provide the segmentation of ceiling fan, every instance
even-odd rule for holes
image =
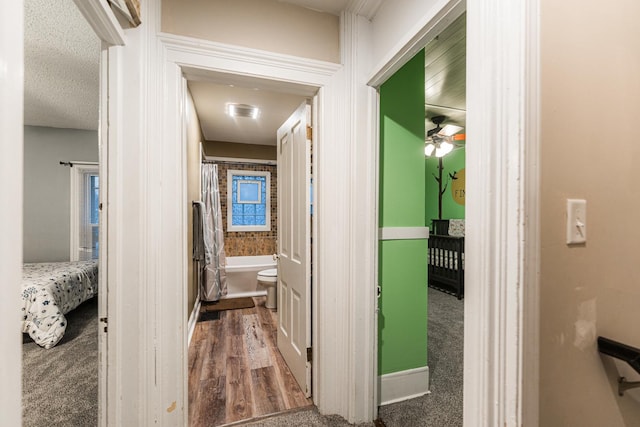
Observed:
[[[465,134],[458,133],[464,128],[459,126],[448,124],[443,127],[440,125],[446,120],[446,116],[435,116],[430,119],[436,126],[435,128],[428,130],[425,142],[425,156],[429,157],[434,156],[440,158],[452,151],[455,148],[465,146],[460,142],[465,140]]]

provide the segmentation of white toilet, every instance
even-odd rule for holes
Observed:
[[[257,276],[258,283],[263,286],[267,288],[267,299],[265,305],[266,308],[275,309],[277,308],[277,269],[273,268],[260,271]]]

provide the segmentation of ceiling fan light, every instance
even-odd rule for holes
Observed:
[[[432,156],[436,148],[434,144],[433,143],[429,143],[425,145],[425,156]]]
[[[438,148],[436,148],[435,152],[435,156],[438,157],[442,157],[452,151],[454,147],[452,143],[446,142],[442,142]]]

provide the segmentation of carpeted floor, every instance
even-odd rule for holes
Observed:
[[[379,413],[379,417],[387,427],[451,427],[462,426],[463,394],[463,312],[464,300],[458,300],[454,296],[429,288],[428,293],[428,364],[430,372],[430,385],[431,393],[421,397],[381,407]],[[343,418],[334,416],[328,417],[320,415],[315,408],[275,416],[264,420],[259,420],[245,424],[249,426],[275,427],[284,426],[316,426],[339,427],[350,426]],[[361,427],[373,427],[372,423],[361,424]]]
[[[381,407],[378,416],[383,420],[387,427],[414,426],[429,427],[449,427],[462,426],[463,394],[463,316],[464,300],[459,300],[454,296],[429,288],[428,293],[428,362],[430,377],[430,394],[414,399]]]
[[[69,326],[61,342],[54,348],[46,350],[38,346],[25,334],[23,349],[23,423],[24,427],[37,426],[83,427],[97,425],[97,373],[98,369],[97,338],[97,299],[93,298],[67,315]],[[463,318],[463,301],[458,301],[455,297],[429,288],[428,317],[428,361],[431,383],[431,393],[422,397],[382,407],[379,416],[387,427],[419,426],[424,427],[449,427],[462,426]],[[285,426],[310,426],[343,427],[350,425],[339,416],[322,416],[313,408],[287,413],[243,424],[250,426],[276,427]],[[373,427],[372,422],[360,426]]]
[[[68,326],[62,340],[54,347],[47,350],[35,344],[27,334],[23,334],[23,426],[75,427],[96,426],[98,417],[98,350],[97,331],[98,327],[97,298],[93,298],[66,315],[68,322]]]

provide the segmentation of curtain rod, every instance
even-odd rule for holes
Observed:
[[[249,165],[277,165],[277,160],[257,159],[245,159],[223,158],[213,158],[209,157],[202,160],[203,164],[230,163]]]
[[[76,161],[69,161],[65,162],[63,161],[59,161],[60,165],[72,167],[75,165],[99,165],[99,163],[97,162]]]

